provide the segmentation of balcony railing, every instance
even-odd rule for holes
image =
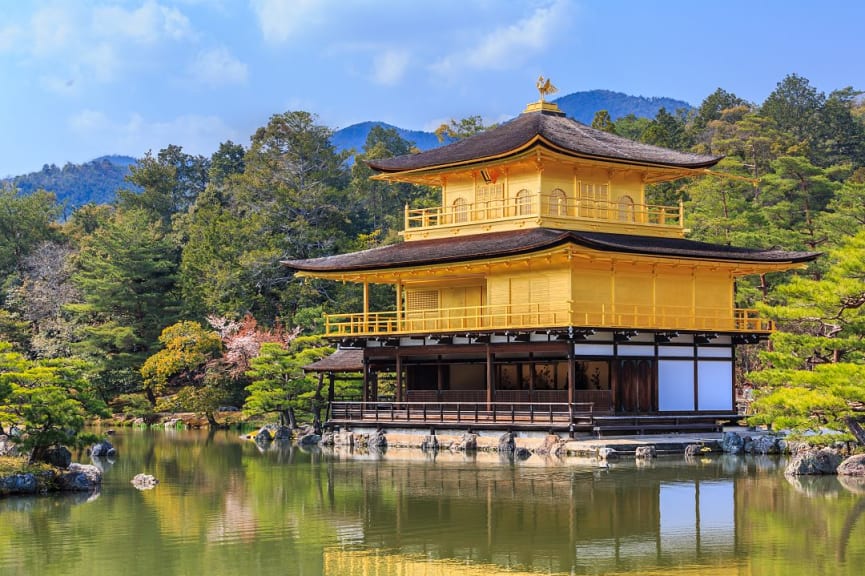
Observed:
[[[688,306],[628,306],[573,302],[560,306],[545,304],[525,304],[491,305],[398,312],[394,311],[326,315],[325,330],[327,336],[376,336],[436,333],[455,333],[480,330],[505,330],[565,327],[609,328],[658,330],[713,331],[755,333],[767,333],[774,330],[772,321],[760,317],[756,309],[699,308],[696,312]]]
[[[441,227],[541,217],[574,222],[602,221],[623,224],[632,224],[668,228],[684,228],[684,217],[682,203],[678,206],[666,206],[602,200],[566,199],[549,195],[532,194],[511,199],[474,203],[466,203],[419,209],[405,208],[405,231],[414,231]]]

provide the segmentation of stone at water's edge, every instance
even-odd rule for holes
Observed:
[[[477,434],[466,432],[465,431],[460,438],[451,443],[448,450],[455,451],[476,451],[478,447],[477,444]]]
[[[65,469],[70,466],[72,457],[71,453],[65,446],[57,446],[49,449],[45,452],[44,461],[52,466]]]
[[[686,446],[683,454],[687,457],[693,457],[701,454],[702,446],[698,444],[691,444]]]
[[[322,437],[311,432],[302,436],[298,439],[297,443],[302,446],[307,446],[318,445],[322,441]]]
[[[439,442],[437,436],[433,435],[426,435],[423,440],[420,447],[424,451],[434,451],[438,450],[439,446]]]
[[[656,458],[657,452],[655,446],[640,446],[635,449],[635,459],[651,459]]]
[[[513,432],[506,432],[499,438],[498,449],[499,453],[513,453],[516,449],[516,445]]]
[[[837,468],[837,474],[840,476],[848,476],[865,477],[865,454],[858,454],[845,459]]]
[[[112,444],[106,440],[103,440],[91,446],[89,450],[90,456],[98,458],[105,457],[112,458],[116,456],[116,450]]]
[[[615,460],[619,458],[618,452],[614,448],[604,447],[598,450],[598,455],[599,459],[606,461],[607,460]]]
[[[387,447],[387,440],[385,430],[381,429],[375,431],[369,436],[368,443],[369,446],[379,448],[383,448]]]
[[[743,452],[745,441],[740,435],[734,432],[725,432],[721,442],[722,451],[731,454],[737,454]]]
[[[535,453],[541,455],[548,455],[557,456],[562,454],[565,449],[566,442],[554,434],[549,434],[541,445],[535,449]]]
[[[0,477],[0,495],[9,494],[33,494],[37,492],[38,486],[38,482],[34,474],[30,473],[24,474],[16,474],[6,477]]]
[[[785,475],[807,475],[836,474],[837,469],[843,459],[837,451],[827,448],[822,448],[824,449],[798,452],[788,464],[785,470]]]
[[[72,463],[66,471],[60,473],[57,477],[57,483],[61,490],[76,491],[92,491],[97,489],[101,485],[102,477],[102,472],[95,466]]]
[[[332,432],[326,432],[321,435],[320,446],[335,446],[335,434]]]

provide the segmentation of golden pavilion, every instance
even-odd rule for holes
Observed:
[[[543,95],[519,116],[488,131],[421,153],[369,161],[379,180],[436,186],[441,190],[441,204],[433,208],[405,208],[403,242],[353,253],[285,262],[300,275],[361,284],[364,288],[364,309],[326,317],[326,336],[359,351],[364,379],[362,402],[334,403],[330,424],[346,426],[397,426],[403,428],[493,429],[607,432],[716,429],[720,422],[736,418],[734,370],[736,347],[768,337],[774,327],[755,310],[736,308],[735,287],[737,277],[798,268],[817,257],[816,253],[750,249],[687,240],[683,207],[647,204],[645,185],[704,175],[721,157],[686,153],[635,142],[568,119],[554,103],[544,102]],[[397,294],[390,310],[371,310],[368,297],[370,284],[391,284]],[[383,372],[395,381],[393,396],[381,398],[377,384]]]

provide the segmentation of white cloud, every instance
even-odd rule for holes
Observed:
[[[246,82],[248,74],[247,65],[234,57],[226,48],[220,47],[200,52],[195,59],[191,66],[191,71],[193,78],[202,83],[212,85],[235,84],[242,84]]]
[[[68,118],[67,124],[72,133],[78,138],[77,145],[81,148],[91,149],[96,148],[114,153],[141,156],[148,150],[157,151],[171,144],[182,146],[185,152],[192,154],[210,155],[217,149],[220,142],[230,139],[239,141],[238,133],[217,116],[183,115],[170,120],[158,121],[148,121],[138,113],[131,113],[126,120],[114,121],[101,111],[86,109]]]
[[[92,28],[95,33],[106,38],[119,37],[142,43],[154,43],[163,39],[177,40],[192,36],[191,26],[187,17],[176,8],[163,6],[156,2],[149,0],[136,9],[127,10],[118,5],[113,5],[97,7],[93,10],[92,19]]]
[[[410,60],[410,56],[408,52],[395,50],[388,50],[383,53],[376,56],[374,60],[373,78],[376,83],[384,85],[395,85],[402,79],[408,67]]]
[[[334,5],[324,0],[251,0],[251,5],[258,19],[259,26],[266,41],[273,44],[278,44],[286,42],[296,33],[321,20],[322,14],[326,14],[331,8],[338,9],[338,5]]]
[[[66,9],[66,7],[58,4],[42,8],[34,13],[30,21],[29,40],[28,44],[34,54],[39,55],[47,55],[56,53],[66,49],[75,39],[75,34],[78,29],[76,14]]]
[[[556,0],[551,4],[535,9],[533,13],[513,24],[492,30],[485,35],[473,46],[446,56],[433,64],[432,70],[443,75],[449,75],[463,69],[488,70],[500,70],[513,68],[525,61],[527,57],[543,52],[553,41],[568,19],[569,0]]]

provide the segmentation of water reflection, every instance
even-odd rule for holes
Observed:
[[[699,457],[690,462],[675,457],[640,463],[625,459],[601,468],[595,460],[541,458],[502,462],[497,453],[425,453],[394,448],[385,451],[303,448],[274,443],[262,452],[254,443],[231,435],[173,432],[123,432],[115,438],[120,457],[107,468],[101,498],[88,502],[52,497],[0,500],[0,574],[94,574],[123,568],[124,576],[153,573],[400,575],[531,573],[560,574],[739,574],[786,573],[858,574],[865,558],[865,507],[862,486],[843,479],[784,479],[779,458]],[[139,493],[128,482],[137,473],[153,474],[161,483],[153,490]]]

